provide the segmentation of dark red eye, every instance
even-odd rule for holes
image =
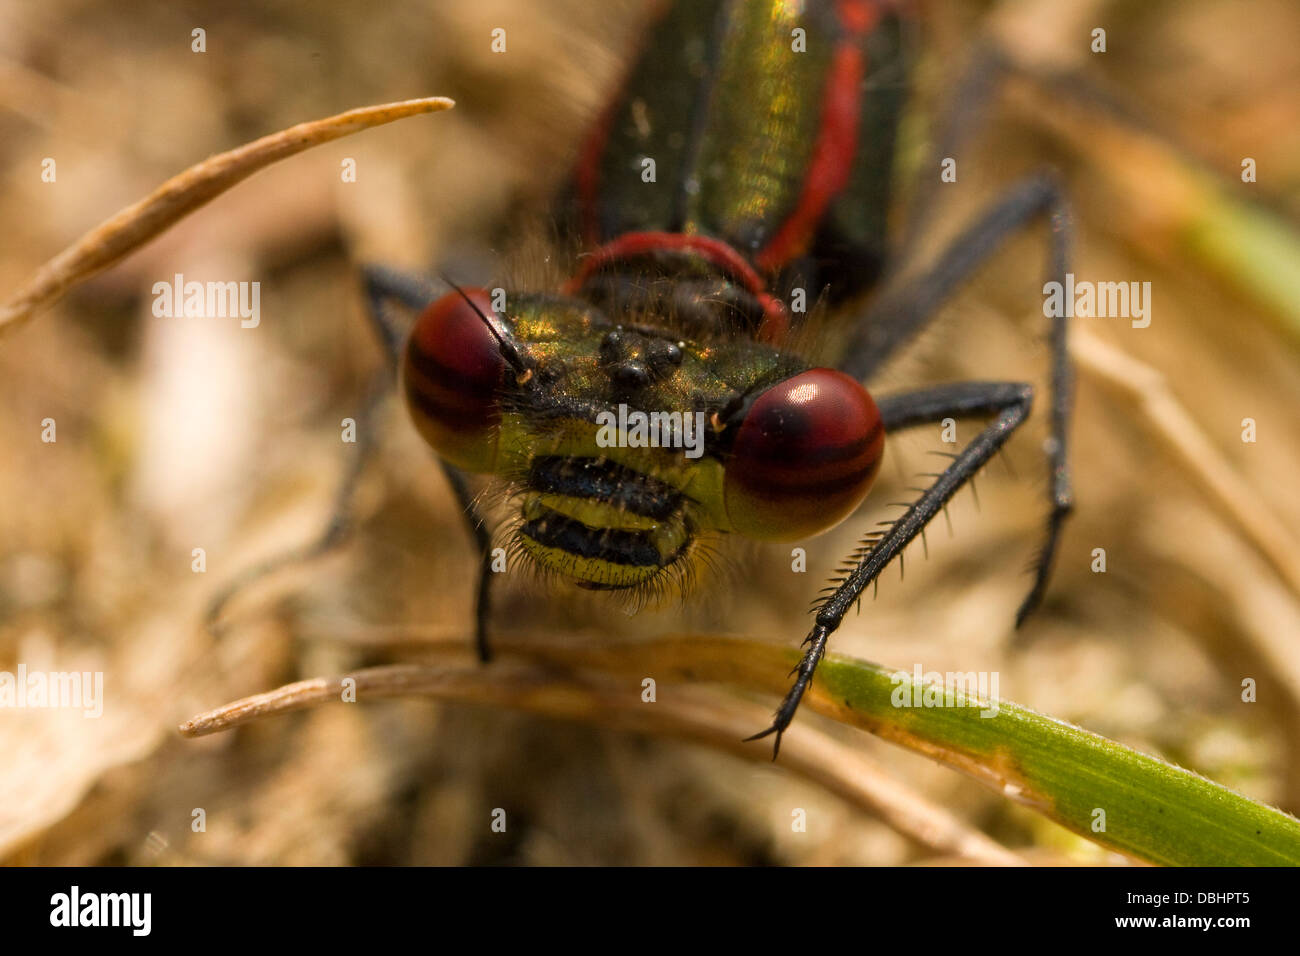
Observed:
[[[491,472],[496,456],[497,429],[500,419],[498,396],[506,365],[496,339],[466,297],[486,315],[491,315],[490,298],[485,290],[472,288],[448,293],[427,307],[417,320],[406,348],[403,365],[404,389],[410,412],[419,432],[439,454],[460,467],[475,472]]]
[[[884,430],[880,412],[868,392],[856,380],[838,371],[818,367],[793,376],[764,391],[754,400],[739,427],[725,471],[725,507],[733,529],[751,538],[788,541],[825,531],[849,515],[865,497],[879,469],[884,447]]]

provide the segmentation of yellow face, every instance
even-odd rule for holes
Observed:
[[[404,389],[416,426],[435,449],[459,468],[506,478],[516,514],[512,527],[516,546],[541,566],[590,588],[613,589],[643,586],[669,575],[685,577],[691,547],[702,532],[735,532],[759,539],[797,539],[826,530],[851,513],[865,496],[879,468],[884,431],[875,404],[860,384],[831,369],[811,369],[781,351],[744,339],[713,342],[687,341],[657,324],[616,325],[578,300],[535,297],[517,300],[506,317],[496,315],[486,292],[452,292],[424,311],[408,343],[403,366]]]

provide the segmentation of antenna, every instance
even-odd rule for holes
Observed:
[[[503,358],[517,373],[524,374],[529,370],[509,332],[501,323],[494,313],[490,315],[484,313],[459,285],[454,282],[444,273],[440,273],[441,278],[468,304],[484,323],[497,342]]]

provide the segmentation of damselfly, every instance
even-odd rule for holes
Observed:
[[[902,25],[907,5],[873,1],[672,3],[660,7],[620,92],[591,129],[556,213],[583,252],[560,290],[452,288],[431,303],[426,281],[377,267],[366,271],[368,293],[416,426],[442,459],[482,549],[476,639],[483,660],[490,658],[490,588],[494,550],[462,473],[491,474],[505,483],[509,517],[499,539],[510,556],[590,589],[651,591],[691,583],[693,555],[708,536],[731,534],[766,540],[798,539],[826,530],[852,514],[866,497],[881,463],[887,433],[950,419],[991,419],[896,521],[865,535],[819,602],[793,686],[763,737],[787,728],[834,631],[863,592],[1028,417],[1034,392],[1020,382],[962,382],[874,398],[862,385],[935,314],[937,306],[1015,231],[1039,219],[1049,224],[1049,279],[1066,275],[1067,215],[1063,195],[1048,176],[1027,179],[996,200],[924,272],[896,282],[907,244],[890,243],[886,227],[895,136],[909,71]],[[1044,544],[1018,623],[1042,600],[1062,523],[1072,504],[1066,441],[1070,378],[1064,315],[1051,320],[1052,373],[1049,508]],[[836,367],[815,367],[790,347],[811,308],[849,331]],[[393,300],[422,312],[408,337],[384,310]],[[629,410],[668,430],[650,441],[627,426]],[[683,448],[695,421],[702,426],[698,444]],[[998,66],[990,56],[976,70],[991,74]]]
[[[370,311],[418,431],[439,454],[481,553],[475,621],[479,655],[490,658],[492,576],[511,561],[594,590],[642,596],[689,589],[712,539],[730,535],[762,541],[800,539],[825,531],[851,515],[865,498],[881,465],[887,432],[969,418],[988,421],[895,519],[866,534],[820,597],[795,680],[765,736],[787,728],[828,644],[850,607],[1028,417],[1034,390],[1022,382],[963,382],[874,397],[862,385],[933,317],[938,306],[1015,232],[1038,220],[1048,225],[1048,279],[1065,283],[1068,212],[1051,176],[1028,177],[995,200],[923,269],[912,262],[935,191],[922,189],[895,239],[888,228],[896,137],[912,60],[904,35],[911,6],[894,0],[826,0],[804,3],[713,1],[659,4],[620,91],[592,124],[551,218],[578,254],[559,289],[434,287],[427,279],[376,266],[363,270]],[[1018,623],[1041,602],[1071,495],[1066,438],[1071,383],[1064,311],[1048,321],[1052,360],[1047,534]],[[938,157],[950,156],[1003,65],[991,51],[976,56],[970,80],[936,139]],[[491,475],[507,515],[492,538],[465,475]],[[52,273],[19,294],[9,325],[67,287]],[[111,220],[81,243],[77,255],[93,269],[106,234],[124,250],[141,240],[123,236]],[[802,350],[814,328],[829,329],[842,346],[833,364],[817,364]],[[337,542],[354,482],[348,479],[336,519],[312,553]],[[257,567],[216,597],[211,620],[241,584],[265,570]],[[388,309],[396,302],[419,314],[411,329]],[[160,284],[171,299],[183,287],[180,276]],[[149,200],[166,205],[171,192],[164,188]]]
[[[1296,384],[1290,332],[1267,322],[1286,298],[1288,224],[1261,215],[1284,184],[1285,145],[1257,121],[1287,108],[1285,7],[1248,20],[1213,2],[1191,20],[1113,4],[1090,32],[1046,3],[973,9],[959,4],[710,4],[707,12],[653,4],[636,50],[608,44],[620,14],[559,0],[516,7],[414,4],[366,23],[321,9],[208,24],[209,53],[178,48],[172,19],[145,13],[113,44],[93,4],[65,22],[17,17],[4,82],[12,188],[3,192],[13,278],[68,238],[68,225],[110,210],[168,172],[258,133],[363,102],[447,92],[458,109],[283,163],[146,250],[160,220],[115,253],[141,250],[45,322],[4,341],[0,609],[11,663],[102,654],[110,712],[44,749],[45,722],[5,721],[14,759],[8,778],[26,830],[5,832],[25,845],[85,794],[120,822],[112,858],[167,830],[175,807],[211,806],[226,780],[251,829],[278,834],[279,850],[250,839],[239,859],[297,859],[302,829],[284,828],[282,773],[307,772],[350,834],[367,832],[367,815],[336,799],[376,767],[389,786],[368,799],[410,822],[409,788],[457,778],[427,767],[487,767],[489,806],[526,806],[500,788],[519,779],[555,810],[510,833],[562,833],[573,848],[602,844],[610,831],[573,806],[620,808],[599,786],[600,760],[564,761],[565,750],[607,741],[498,713],[516,707],[698,741],[682,714],[724,750],[763,724],[750,702],[671,680],[782,684],[781,653],[715,632],[781,638],[803,633],[799,609],[857,532],[870,530],[820,607],[813,648],[849,602],[926,518],[917,504],[960,473],[916,482],[908,445],[977,457],[1009,432],[1020,409],[969,405],[926,427],[903,429],[968,394],[933,383],[979,377],[1036,381],[1042,354],[1011,326],[1020,312],[1053,336],[1048,411],[1010,443],[1027,457],[1049,428],[1049,492],[1063,491],[1064,323],[1041,323],[1039,230],[997,242],[1036,217],[1065,226],[1057,191],[1037,178],[975,217],[980,198],[1046,159],[1060,162],[1081,205],[1078,280],[1152,280],[1158,304],[1114,323],[1094,315],[1070,331],[1087,382],[1077,442],[1090,508],[1060,551],[1058,605],[1030,642],[1004,643],[1021,590],[1009,567],[1037,532],[1038,508],[988,509],[998,495],[1028,501],[1022,480],[984,489],[980,521],[953,509],[959,540],[894,588],[830,641],[939,685],[929,667],[1002,668],[1007,695],[1081,725],[1107,725],[1237,787],[1259,787],[1286,738],[1288,604],[1298,579],[1288,540]],[[173,767],[174,747],[141,761],[141,741],[203,703],[315,674],[375,674],[414,638],[428,645],[437,698],[499,703],[487,717],[450,707],[430,734],[423,706],[327,709],[200,755],[209,779]],[[744,454],[749,426],[779,447],[792,409],[824,391],[889,427],[871,496],[831,533],[812,535],[835,517],[796,493],[828,476],[799,467],[820,448],[813,428],[801,458]],[[307,554],[361,531],[271,615],[261,587],[223,614],[219,640],[191,625],[213,584],[315,529],[344,462],[353,415],[358,445],[378,445],[355,502]],[[406,376],[414,411],[384,399],[389,431],[363,416],[359,374],[374,367],[355,263],[397,261],[460,285],[366,271],[386,311],[388,396],[415,315],[437,360],[444,331],[468,336],[451,367],[489,379],[477,396]],[[456,504],[418,431],[479,475],[446,470],[486,523],[470,527],[486,554],[505,549],[480,631],[502,653],[492,667],[445,665],[466,645],[473,563]],[[53,260],[0,307],[0,334],[108,260],[97,241],[125,218],[117,215]],[[761,801],[752,785],[799,775],[822,730],[798,726],[780,773],[703,772],[688,749],[671,754],[730,800],[726,820],[777,807],[776,825],[800,800]],[[569,187],[544,215],[562,237],[550,245],[515,216],[509,242],[479,226],[564,180],[542,145],[571,152]],[[805,703],[876,730],[908,726],[920,711],[892,711],[883,729],[839,691],[843,675],[887,668],[836,660]],[[658,790],[675,824],[700,793],[679,790],[638,738],[623,795]],[[86,785],[130,760],[153,808],[124,816]],[[1045,806],[1041,791],[1006,782],[1004,750],[949,758],[1013,798]],[[225,313],[177,308],[179,275],[235,292]],[[999,69],[975,37],[990,34],[1031,73],[1000,85],[992,114],[979,110]],[[682,608],[628,615],[640,596],[676,592],[725,553],[729,578],[702,574]],[[481,803],[431,801],[443,832],[469,833]],[[1108,792],[1063,819],[1087,838]],[[927,159],[923,126],[951,96],[958,123],[940,121]],[[260,825],[246,767],[260,766],[270,787]],[[806,208],[821,208],[803,241],[776,242]],[[571,119],[597,97],[613,100],[588,133]],[[499,860],[511,852],[495,831],[471,858]],[[54,749],[109,756],[38,767]],[[1052,230],[1049,280],[1060,276],[1064,235]],[[746,534],[795,534],[796,542],[745,546]],[[845,829],[820,817],[829,845],[850,846]],[[661,680],[659,707],[635,692],[646,677]],[[933,402],[891,397],[923,383]],[[101,818],[76,813],[105,847]],[[946,228],[975,222],[942,253]],[[883,709],[917,704],[870,693]],[[944,317],[915,335],[945,297]],[[578,435],[565,446],[547,423]]]

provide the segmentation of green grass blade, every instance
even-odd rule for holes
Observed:
[[[811,701],[816,709],[965,771],[1077,833],[1107,847],[1150,862],[1169,865],[1300,865],[1300,820],[1249,799],[1200,776],[1077,727],[1004,701],[988,707],[957,692],[941,706],[895,706],[895,701],[913,701],[913,676],[854,659],[829,655],[819,669]]]
[[[895,706],[896,699],[913,700],[913,675],[862,660],[829,654],[820,665],[798,720],[811,709],[957,769],[1091,841],[1140,860],[1168,866],[1300,865],[1300,820],[1241,795],[1196,774],[1070,724],[999,699],[994,707],[956,692],[943,706]],[[763,693],[784,694],[789,685],[787,674],[800,657],[797,650],[756,641],[716,635],[693,634],[630,642],[498,641],[500,647],[567,666],[622,673],[637,680],[645,676],[723,683]],[[1093,830],[1097,810],[1104,811],[1105,830]]]

